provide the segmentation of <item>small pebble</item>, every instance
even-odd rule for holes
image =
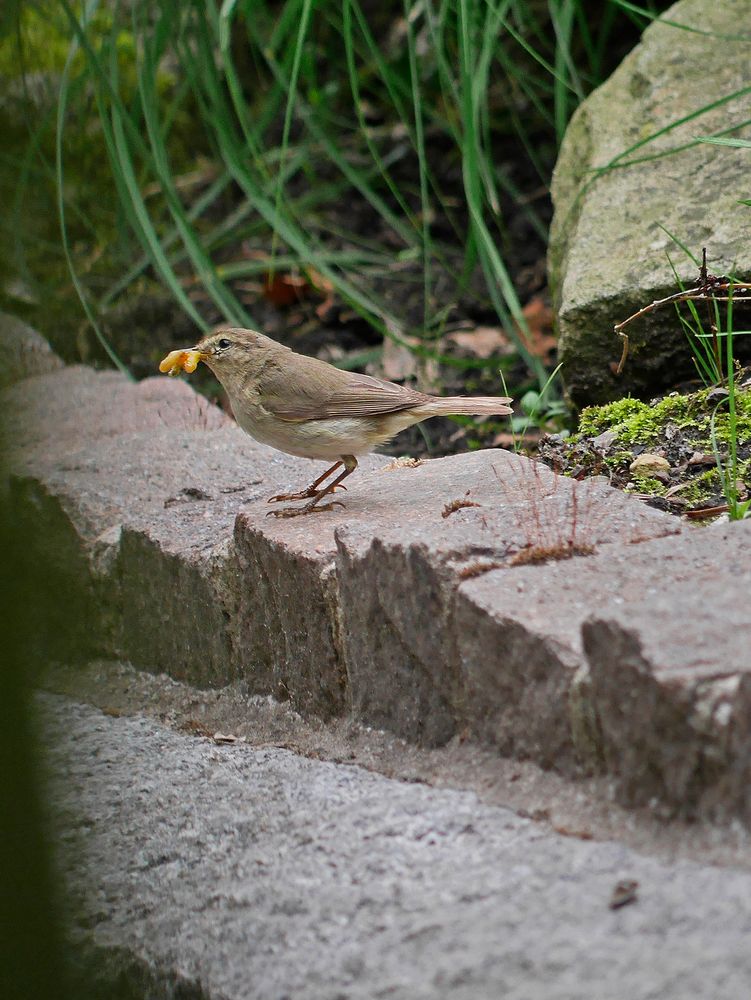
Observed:
[[[611,429],[602,433],[593,439],[592,444],[595,449],[603,453],[606,453],[617,439],[617,435],[616,431]]]
[[[670,471],[670,464],[664,457],[651,453],[645,452],[635,458],[629,467],[632,474],[636,475],[658,477],[664,476]]]

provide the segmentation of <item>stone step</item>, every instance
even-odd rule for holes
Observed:
[[[68,895],[69,949],[80,971],[80,996],[133,996],[265,1000],[271,997],[356,1000],[496,1000],[584,1000],[706,997],[734,1000],[747,995],[751,976],[751,871],[683,860],[659,860],[622,846],[555,834],[505,808],[485,804],[472,793],[392,780],[357,767],[306,759],[280,748],[228,745],[171,731],[149,718],[118,718],[49,694],[41,699],[41,725],[48,751],[50,807],[58,835],[58,866]]]
[[[24,379],[4,392],[2,402],[17,446],[8,488],[15,516],[44,572],[42,591],[55,611],[50,630],[61,658],[74,654],[118,659],[204,687],[245,680],[250,692],[283,699],[299,712],[323,718],[350,717],[428,746],[466,738],[571,775],[606,770],[623,802],[658,800],[682,815],[749,815],[751,622],[741,595],[748,592],[750,523],[693,530],[598,481],[576,484],[523,457],[493,449],[409,466],[371,456],[352,478],[342,509],[287,521],[267,517],[269,495],[307,485],[320,466],[275,452],[254,442],[182,382],[157,377],[136,385],[115,373],[69,368]]]

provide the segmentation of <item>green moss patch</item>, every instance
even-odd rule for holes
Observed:
[[[675,513],[724,504],[721,477],[716,463],[715,448],[723,465],[727,464],[732,431],[726,389],[706,388],[690,394],[674,394],[646,403],[637,399],[625,398],[603,406],[589,407],[583,411],[577,433],[567,440],[551,436],[541,446],[540,455],[560,472],[580,478],[596,474],[608,476],[614,486],[628,490],[653,505]],[[743,380],[749,373],[741,373],[736,391],[736,415],[735,432],[738,463],[738,479],[751,491],[751,387]],[[659,455],[668,461],[670,467],[663,477],[629,469],[636,457],[647,453]]]

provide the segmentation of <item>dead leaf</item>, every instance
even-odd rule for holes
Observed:
[[[416,468],[424,464],[424,460],[415,458],[410,456],[403,456],[395,458],[386,466],[379,470],[381,472],[389,472],[401,468]]]
[[[326,324],[332,323],[336,317],[336,312],[339,304],[333,295],[329,295],[316,307],[315,312],[318,319],[321,323]]]
[[[307,268],[306,271],[309,283],[316,291],[327,297],[332,295],[334,291],[334,286],[331,280],[313,268]]]
[[[499,432],[490,443],[490,447],[513,448],[518,445],[527,445],[534,446],[539,443],[543,433],[540,429],[534,428],[529,428],[523,433]]]
[[[264,297],[274,305],[279,307],[292,305],[301,301],[308,293],[310,285],[306,277],[281,272],[267,273],[264,281],[263,290]]]
[[[391,381],[403,382],[409,379],[416,379],[424,391],[438,384],[439,374],[438,364],[432,359],[420,357],[412,348],[419,347],[421,343],[418,339],[402,335],[400,343],[390,337],[384,338],[381,362],[381,370],[385,378]]]
[[[459,330],[447,335],[447,340],[471,356],[485,360],[493,356],[512,354],[514,349],[502,327],[479,326],[469,330]]]
[[[384,377],[389,380],[399,382],[416,377],[418,368],[418,360],[415,354],[407,347],[390,338],[386,338],[383,343],[382,362],[382,369]]]
[[[717,506],[697,508],[685,511],[685,517],[692,519],[700,519],[712,517],[728,512],[729,508],[727,504],[722,504]]]
[[[557,348],[557,340],[553,333],[553,311],[541,296],[534,296],[525,306],[522,311],[529,331],[528,341],[532,353],[544,360]]]

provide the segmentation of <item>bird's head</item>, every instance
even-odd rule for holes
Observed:
[[[200,360],[207,364],[217,375],[224,371],[246,366],[258,358],[259,353],[270,345],[269,339],[254,331],[237,328],[225,328],[216,331],[202,338],[194,349],[200,354]]]
[[[270,355],[285,351],[283,347],[258,332],[240,328],[222,328],[205,336],[192,348],[173,351],[160,363],[160,370],[170,374],[179,374],[182,370],[191,373],[202,360],[229,391],[244,380],[260,371]]]

